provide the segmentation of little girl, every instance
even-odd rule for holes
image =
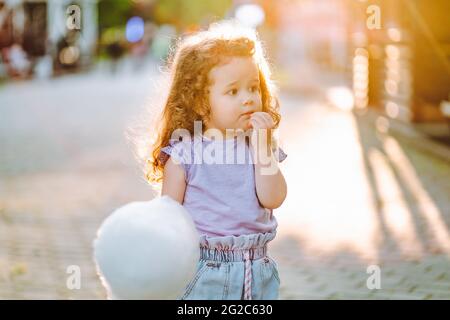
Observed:
[[[278,103],[270,77],[268,66],[255,32],[239,27],[233,23],[215,23],[208,30],[191,34],[180,41],[171,57],[170,70],[171,79],[168,97],[165,103],[157,139],[153,145],[147,176],[150,182],[162,182],[162,195],[167,195],[180,202],[191,215],[200,235],[200,259],[196,273],[179,299],[277,299],[280,282],[276,264],[267,254],[267,243],[275,238],[277,223],[272,211],[283,203],[287,192],[286,182],[277,164],[287,156],[276,146],[272,130],[278,127],[280,120]]]

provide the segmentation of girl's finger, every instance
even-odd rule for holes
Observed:
[[[262,112],[262,115],[267,125],[267,128],[273,128],[274,124],[274,122],[272,118],[269,114],[264,112],[263,114]]]
[[[259,117],[256,116],[251,119],[251,122],[253,126],[253,128],[258,129],[265,128],[265,124],[264,120],[263,120]]]
[[[270,120],[265,116],[265,113],[261,112],[257,114],[256,113],[255,118],[262,124],[262,128],[271,128]]]
[[[258,124],[255,119],[251,118],[249,121],[249,127],[254,129],[258,127]]]
[[[259,118],[265,123],[265,127],[268,128],[272,128],[273,126],[272,120],[270,115],[268,113],[264,112],[256,112],[254,115]]]

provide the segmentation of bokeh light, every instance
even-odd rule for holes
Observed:
[[[126,38],[129,42],[133,43],[138,42],[143,38],[144,34],[145,27],[144,20],[140,17],[131,17],[127,22],[126,27]]]
[[[80,52],[78,48],[74,46],[70,46],[62,49],[59,55],[59,59],[62,65],[71,65],[77,62],[80,56]]]
[[[263,9],[259,5],[255,4],[245,4],[238,7],[236,11],[235,17],[244,25],[250,27],[255,28],[263,23],[265,18],[265,14]]]
[[[354,106],[354,100],[353,95],[350,89],[346,87],[333,87],[327,90],[327,97],[330,103],[334,106],[342,110],[347,111],[352,110]]]

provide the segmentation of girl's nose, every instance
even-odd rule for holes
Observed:
[[[244,106],[249,106],[253,105],[253,101],[250,97],[248,100],[247,98],[244,102]]]

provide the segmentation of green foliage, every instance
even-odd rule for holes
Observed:
[[[155,21],[162,24],[167,23],[173,24],[179,28],[183,28],[192,25],[201,24],[212,19],[223,18],[229,8],[231,8],[232,2],[231,0],[192,0],[188,1],[182,0],[158,0],[155,6],[154,13]]]
[[[112,27],[121,26],[125,26],[126,22],[131,15],[133,7],[132,1],[116,0],[101,0],[98,4],[98,18],[100,31],[101,30]]]

